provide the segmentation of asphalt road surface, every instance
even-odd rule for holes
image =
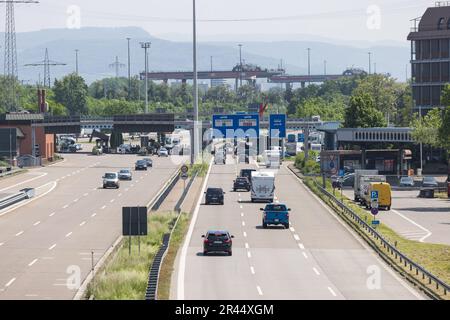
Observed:
[[[360,240],[336,217],[317,200],[287,168],[282,168],[276,175],[276,200],[286,204],[292,208],[290,231],[280,228],[262,229],[262,213],[258,210],[265,204],[251,204],[249,193],[231,191],[232,183],[239,169],[250,165],[231,165],[214,165],[207,181],[207,187],[222,187],[226,192],[224,206],[205,206],[202,199],[192,231],[191,238],[187,238],[185,255],[181,252],[177,260],[179,261],[172,287],[176,292],[177,299],[197,300],[248,299],[275,300],[280,299],[301,300],[324,299],[328,300],[343,299],[421,299],[422,297],[395,274]],[[201,235],[216,229],[226,229],[235,236],[233,244],[233,256],[203,256]]]
[[[108,155],[97,157],[84,154],[66,154],[66,160],[49,167],[34,169],[25,174],[0,181],[0,194],[10,194],[26,187],[37,188],[35,198],[20,205],[16,208],[0,211],[0,299],[72,299],[76,293],[77,285],[81,284],[91,270],[93,251],[95,264],[121,234],[121,206],[147,205],[164,184],[174,173],[179,163],[167,158],[154,158],[154,168],[148,171],[134,172],[134,163],[139,157],[132,155]],[[120,189],[102,189],[102,177],[105,172],[116,172],[123,168],[133,168],[133,181],[121,182]]]
[[[450,200],[446,199],[428,199],[418,198],[419,191],[392,191],[392,207],[390,211],[381,211],[377,217],[382,222],[386,224],[406,239],[429,243],[445,244],[450,245]],[[353,199],[353,190],[345,190],[344,194],[351,199]]]

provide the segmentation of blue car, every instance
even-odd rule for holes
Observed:
[[[264,208],[259,209],[264,212],[262,225],[265,230],[269,225],[276,225],[274,226],[282,225],[285,229],[289,229],[289,212],[292,210],[283,204],[269,204]]]

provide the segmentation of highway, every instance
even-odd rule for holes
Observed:
[[[139,158],[135,155],[106,155],[97,157],[84,154],[65,154],[66,161],[48,167],[31,170],[27,173],[0,181],[0,194],[5,195],[26,187],[36,188],[36,197],[14,209],[0,210],[0,299],[72,299],[76,293],[76,285],[81,284],[91,270],[91,252],[94,252],[95,264],[113,244],[121,234],[122,206],[147,205],[176,170],[180,161],[173,162],[170,158],[154,158],[154,168],[146,172],[133,172],[133,181],[121,182],[120,189],[102,189],[102,177],[105,172],[116,172],[122,168],[134,168],[135,161]]]
[[[194,213],[193,223],[184,247],[177,259],[176,275],[172,284],[173,297],[180,300],[222,300],[227,299],[248,300],[311,300],[316,299],[333,300],[356,299],[419,299],[423,298],[384,264],[363,242],[313,195],[302,184],[287,168],[283,167],[276,175],[276,201],[287,204],[292,210],[290,215],[291,229],[274,228],[265,230],[261,227],[262,215],[259,209],[265,205],[250,203],[250,193],[231,192],[232,182],[240,169],[254,165],[236,165],[228,158],[228,165],[222,166],[213,165],[205,186],[212,187],[222,187],[226,192],[224,206],[203,206],[203,199],[199,201],[198,211]],[[201,235],[216,229],[225,229],[235,236],[233,243],[233,256],[203,256]]]
[[[392,191],[392,207],[391,211],[380,211],[377,218],[405,238],[411,240],[429,243],[445,244],[450,245],[450,204],[449,200],[443,199],[426,199],[418,198],[419,190],[413,191]],[[344,190],[344,194],[351,199],[353,199],[353,190]]]

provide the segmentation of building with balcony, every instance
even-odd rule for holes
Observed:
[[[416,111],[421,110],[425,112],[433,108],[439,107],[443,107],[441,96],[443,88],[450,80],[450,2],[437,2],[435,7],[431,7],[426,10],[423,16],[412,20],[413,26],[408,38],[411,44],[412,88]]]

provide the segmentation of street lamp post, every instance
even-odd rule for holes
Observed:
[[[75,50],[76,56],[76,74],[79,75],[79,71],[78,58],[78,54],[79,50],[77,49]]]
[[[131,100],[131,65],[130,48],[130,42],[131,38],[126,38],[128,43],[128,99]]]
[[[368,52],[369,60],[369,75],[371,75],[371,57],[372,53],[370,52]]]
[[[141,46],[144,50],[145,54],[145,113],[148,113],[148,56],[147,52],[148,50],[151,46],[151,42],[141,42]]]
[[[197,157],[198,157],[199,153],[200,140],[199,139],[199,130],[198,107],[198,85],[197,62],[197,40],[196,17],[196,0],[193,0],[193,84],[194,88],[193,97],[194,120],[193,145],[194,143],[193,149],[191,146],[191,164],[194,164]]]
[[[310,58],[311,48],[309,48],[307,49],[308,53],[308,70],[309,84],[311,84],[310,78],[311,76],[311,62]]]
[[[243,82],[242,75],[243,70],[242,55],[242,46],[244,45],[240,44],[238,45],[239,47],[240,63],[240,85],[242,88],[242,80]]]

